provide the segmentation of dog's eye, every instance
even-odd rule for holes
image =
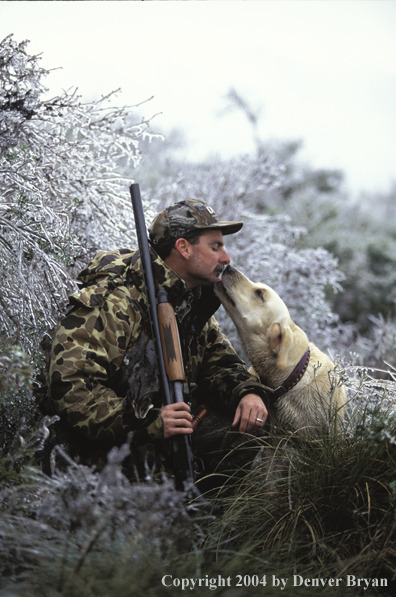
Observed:
[[[262,289],[257,289],[256,288],[255,293],[262,301],[264,301],[264,293]]]

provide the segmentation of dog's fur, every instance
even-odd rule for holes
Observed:
[[[308,340],[306,333],[292,321],[286,305],[274,290],[265,284],[253,283],[235,268],[228,266],[224,271],[221,282],[215,284],[215,291],[236,327],[246,355],[263,384],[273,389],[277,388],[289,377],[309,346],[310,357],[307,369],[299,382],[282,396],[274,400],[269,396],[269,418],[272,430],[279,428],[285,431],[299,431],[310,435],[325,423],[329,427],[331,419],[340,422],[343,417],[346,400],[346,392],[332,371],[335,363]],[[336,419],[332,418],[331,413],[335,413]]]

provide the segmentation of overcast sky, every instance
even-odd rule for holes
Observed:
[[[210,1],[176,1],[0,2],[0,38],[12,33],[16,41],[30,40],[29,53],[42,53],[42,66],[46,68],[63,67],[45,80],[52,92],[75,87],[88,100],[122,87],[117,104],[133,104],[154,96],[144,107],[145,117],[161,112],[152,125],[166,131],[178,126],[189,141],[189,151],[196,159],[216,152],[226,157],[253,150],[252,133],[243,114],[235,112],[223,114],[228,90],[233,87],[255,107],[261,109],[260,134],[263,141],[271,139],[302,140],[304,148],[300,158],[317,167],[339,168],[345,171],[348,187],[353,191],[387,191],[396,179],[396,0],[316,0]]]

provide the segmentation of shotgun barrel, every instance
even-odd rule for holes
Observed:
[[[160,382],[160,389],[163,403],[167,405],[183,401],[183,384],[185,377],[179,336],[175,314],[172,306],[168,301],[167,294],[164,288],[160,289],[157,296],[152,268],[150,252],[139,185],[135,183],[130,186],[131,196],[143,273],[143,277],[147,300],[149,317],[152,336],[155,344]],[[194,461],[191,449],[189,435],[175,435],[169,439],[171,449],[175,479],[175,485],[178,490],[183,490],[185,482],[195,482]]]

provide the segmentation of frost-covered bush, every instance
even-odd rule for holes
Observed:
[[[62,594],[71,594],[81,586],[79,595],[91,594],[84,587],[86,575],[91,583],[113,581],[126,572],[137,587],[144,585],[144,575],[151,575],[151,582],[159,582],[157,566],[171,567],[173,557],[193,549],[203,537],[198,519],[206,514],[186,504],[184,494],[176,491],[172,481],[164,478],[162,483],[131,484],[121,472],[120,465],[130,446],[124,445],[120,449],[114,448],[109,455],[107,465],[100,474],[75,463],[64,472],[57,470],[51,479],[33,468],[26,468],[17,487],[13,484],[3,485],[0,490],[0,573],[3,583],[24,594],[33,594],[34,588],[43,590],[57,587]],[[101,592],[95,594],[115,594],[102,583]],[[128,594],[137,594],[131,585]],[[145,573],[143,566],[149,567]]]
[[[148,133],[149,122],[145,120],[131,125],[131,107],[116,108],[112,105],[113,93],[93,102],[83,102],[76,91],[64,91],[60,96],[48,98],[42,80],[50,73],[39,65],[39,57],[27,54],[27,42],[17,43],[10,35],[0,43],[0,273],[2,283],[0,302],[0,340],[11,339],[30,352],[35,348],[44,328],[54,324],[73,285],[66,267],[72,265],[78,257],[87,257],[98,244],[102,248],[125,245],[126,233],[133,237],[132,225],[128,230],[125,222],[132,221],[128,189],[135,166],[140,159],[139,138]],[[129,176],[121,176],[117,169],[121,161]]]
[[[340,333],[339,318],[332,312],[327,296],[328,289],[338,293],[341,289],[340,283],[344,277],[337,267],[337,260],[325,249],[297,248],[306,232],[304,228],[293,225],[287,214],[273,215],[262,210],[269,196],[276,194],[285,182],[285,167],[278,155],[268,148],[253,156],[244,156],[227,161],[214,160],[203,165],[179,164],[175,168],[173,177],[160,182],[147,192],[148,198],[156,198],[159,210],[174,202],[188,198],[205,199],[214,209],[221,220],[244,220],[244,226],[240,232],[225,238],[226,248],[230,255],[233,265],[254,281],[263,282],[273,287],[286,303],[295,322],[305,330],[311,340],[319,344],[325,350],[335,346],[340,353],[345,348]],[[221,308],[216,315],[224,331],[240,354],[242,350],[233,325]]]
[[[351,347],[354,364],[363,366],[376,368],[379,374],[381,369],[383,374],[388,375],[388,369],[396,367],[396,355],[395,351],[396,345],[396,321],[390,317],[386,318],[381,314],[376,317],[369,315],[368,318],[371,323],[371,327],[366,336],[359,335]]]
[[[179,162],[172,163],[172,170],[162,174],[157,184],[150,189],[150,196],[155,197],[158,202],[158,208],[162,209],[174,202],[188,198],[203,199],[213,206],[217,212],[225,218],[235,217],[245,209],[252,209],[257,211],[257,205],[262,194],[279,186],[284,170],[282,163],[269,153],[256,156],[243,155],[226,161],[215,158],[210,161],[198,164]]]
[[[6,342],[1,346],[0,355],[0,458],[7,456],[11,448],[21,444],[22,429],[30,426],[36,422],[38,415],[34,399],[31,392],[34,373],[34,364],[31,357],[18,346]],[[14,462],[9,462],[6,468],[11,470],[14,466]]]
[[[29,356],[21,350],[19,346],[14,346],[6,345],[0,353],[0,405],[4,390],[17,390],[24,385],[31,385],[33,378],[33,368],[30,362]]]

